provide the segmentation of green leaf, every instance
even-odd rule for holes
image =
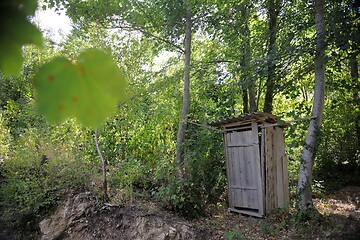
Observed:
[[[86,126],[91,127],[96,127],[114,112],[117,101],[126,99],[125,89],[126,85],[126,81],[121,70],[116,65],[113,61],[111,56],[99,50],[91,49],[82,53],[79,57],[79,61],[75,64],[62,57],[59,57],[44,65],[38,72],[34,78],[34,83],[37,93],[38,106],[40,113],[44,114],[48,121],[54,123],[58,123],[69,117],[75,117]]]
[[[4,44],[1,40],[0,42],[0,53],[1,51],[0,60],[0,69],[3,73],[6,76],[13,75],[18,76],[22,68],[23,58],[21,51],[21,45],[15,44]]]
[[[22,46],[26,44],[33,44],[42,45],[42,34],[37,28],[28,21],[27,14],[33,14],[38,2],[33,0],[17,1],[6,1],[0,5],[0,23],[1,21],[0,30],[0,71],[2,71],[4,75],[19,75],[23,65]]]

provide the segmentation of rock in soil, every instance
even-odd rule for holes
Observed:
[[[40,222],[40,227],[42,235],[41,240],[50,240],[85,239],[83,240],[100,239],[107,240],[114,239],[159,240],[202,239],[199,235],[199,230],[189,222],[162,214],[134,207],[115,206],[108,204],[101,204],[89,193],[82,193],[70,197],[64,202],[58,206],[54,215]]]

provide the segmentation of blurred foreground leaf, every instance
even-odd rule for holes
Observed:
[[[0,2],[0,71],[2,71],[4,75],[19,75],[21,71],[23,63],[22,46],[26,44],[33,44],[42,45],[42,34],[37,28],[28,21],[28,16],[34,14],[37,4],[37,0],[4,0]]]
[[[75,117],[84,125],[90,127],[96,127],[115,111],[115,107],[118,100],[125,100],[125,93],[126,81],[122,72],[113,61],[111,56],[99,50],[91,49],[82,53],[79,57],[78,62],[74,64],[70,61],[62,57],[55,58],[50,62],[42,66],[34,78],[34,83],[37,93],[37,98],[39,110],[50,122],[57,123],[62,121],[69,117]]]

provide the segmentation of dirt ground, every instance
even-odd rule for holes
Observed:
[[[324,195],[314,199],[314,205],[319,214],[314,215],[312,219],[301,219],[301,216],[295,214],[294,206],[290,206],[289,211],[283,210],[276,211],[265,218],[261,219],[229,213],[224,209],[218,208],[216,213],[211,216],[196,222],[211,229],[210,239],[291,239],[355,239],[360,239],[360,187],[346,187],[346,188],[328,195]]]
[[[263,219],[246,216],[228,212],[226,205],[211,206],[207,211],[207,215],[199,219],[190,221],[160,209],[155,202],[144,200],[132,199],[126,202],[118,203],[113,202],[109,205],[100,205],[91,195],[75,194],[57,208],[58,215],[53,215],[50,220],[44,220],[40,225],[48,234],[34,234],[35,239],[52,239],[56,235],[56,239],[157,239],[207,239],[212,240],[223,239],[230,240],[255,239],[360,239],[360,187],[346,187],[341,190],[314,198],[314,205],[318,213],[309,218],[295,213],[294,206],[290,206],[287,210],[283,209],[277,210]],[[21,238],[12,238],[12,236],[20,236],[8,230],[3,229],[0,223],[0,240],[23,239]],[[68,216],[63,220],[61,216]]]

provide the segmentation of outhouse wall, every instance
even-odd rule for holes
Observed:
[[[262,134],[261,139],[262,145],[261,149],[262,149],[261,160],[264,167],[262,171],[264,174],[263,180],[264,182],[264,187],[265,205],[266,213],[270,212],[272,209],[286,207],[289,202],[289,194],[288,171],[288,163],[285,151],[283,128],[276,126],[271,126],[267,128],[265,124],[262,128]]]
[[[276,117],[270,114],[264,113],[256,113],[258,114],[246,115],[235,118],[212,123],[212,125],[222,128],[224,132],[224,144],[227,169],[229,210],[253,216],[262,217],[275,208],[287,206],[289,201],[288,172],[283,133],[283,128],[276,124]]]

